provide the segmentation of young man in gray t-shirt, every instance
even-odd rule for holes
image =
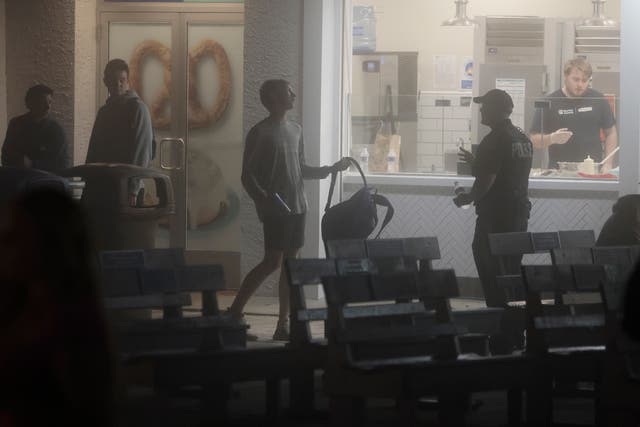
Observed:
[[[243,160],[242,181],[243,185],[255,204],[258,215],[263,224],[264,236],[264,257],[260,263],[250,271],[243,281],[237,295],[228,312],[233,318],[240,319],[245,305],[253,293],[268,276],[282,266],[283,260],[287,258],[295,258],[304,243],[304,232],[307,203],[304,191],[303,179],[324,179],[331,173],[347,169],[350,163],[344,158],[330,166],[315,167],[309,166],[305,163],[302,130],[300,125],[287,119],[287,111],[292,109],[295,95],[289,83],[284,80],[267,80],[260,88],[260,99],[270,115],[254,126],[247,135]],[[273,339],[288,340],[289,288],[285,273],[281,270],[279,285],[279,319]]]

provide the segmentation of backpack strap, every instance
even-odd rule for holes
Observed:
[[[331,181],[327,201],[325,205],[325,212],[330,208],[337,177],[338,172],[331,172]],[[344,157],[347,159],[356,167],[360,174],[363,181],[364,188],[367,187],[367,183],[365,175],[358,162],[354,158],[350,157]]]
[[[387,208],[386,214],[381,226],[375,238],[377,239],[380,235],[382,231],[391,220],[394,214],[394,209],[390,201],[384,196],[377,194],[372,194],[372,198],[376,205],[383,206]]]
[[[335,171],[331,173],[331,181],[328,196],[327,202],[326,202],[324,211],[326,212],[328,211],[330,207],[336,181],[337,177],[337,171],[336,173]]]

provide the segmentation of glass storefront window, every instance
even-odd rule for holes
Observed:
[[[547,0],[532,0],[515,4],[489,0],[470,0],[467,11],[476,24],[465,27],[441,26],[456,11],[454,2],[426,2],[422,0],[404,0],[401,6],[393,0],[351,0],[346,3],[352,14],[344,33],[351,37],[352,54],[347,69],[351,79],[345,94],[348,98],[347,131],[349,142],[344,152],[365,164],[370,174],[468,175],[469,167],[458,162],[457,153],[460,147],[471,151],[490,130],[480,123],[479,106],[471,100],[493,88],[503,89],[512,96],[515,106],[510,119],[533,139],[535,149],[531,176],[537,178],[605,179],[615,180],[619,176],[616,125],[620,92],[619,54],[620,48],[620,0],[606,1],[607,10],[598,9],[611,20],[604,26],[593,25],[594,3],[590,0],[566,0],[562,2]],[[564,73],[565,63],[576,58],[582,58],[590,64],[592,72],[577,83]]]

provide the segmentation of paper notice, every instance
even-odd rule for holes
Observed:
[[[527,80],[518,78],[497,78],[495,88],[503,90],[508,93],[512,97],[514,105],[513,113],[511,115],[511,120],[514,125],[520,127],[521,129],[525,129],[525,113],[524,115],[525,105],[526,81]]]
[[[434,55],[433,59],[434,63],[434,88],[445,90],[456,89],[457,85],[457,80],[458,74],[456,65],[457,59],[455,55]]]

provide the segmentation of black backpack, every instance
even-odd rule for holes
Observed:
[[[333,240],[356,239],[366,239],[374,230],[378,223],[377,205],[385,206],[387,210],[382,225],[375,238],[377,238],[393,217],[394,210],[389,200],[385,197],[378,194],[376,189],[367,185],[366,177],[357,161],[351,157],[347,157],[357,168],[363,180],[363,187],[348,199],[330,207],[337,176],[336,172],[332,173],[329,194],[321,224],[321,230],[324,243]]]

